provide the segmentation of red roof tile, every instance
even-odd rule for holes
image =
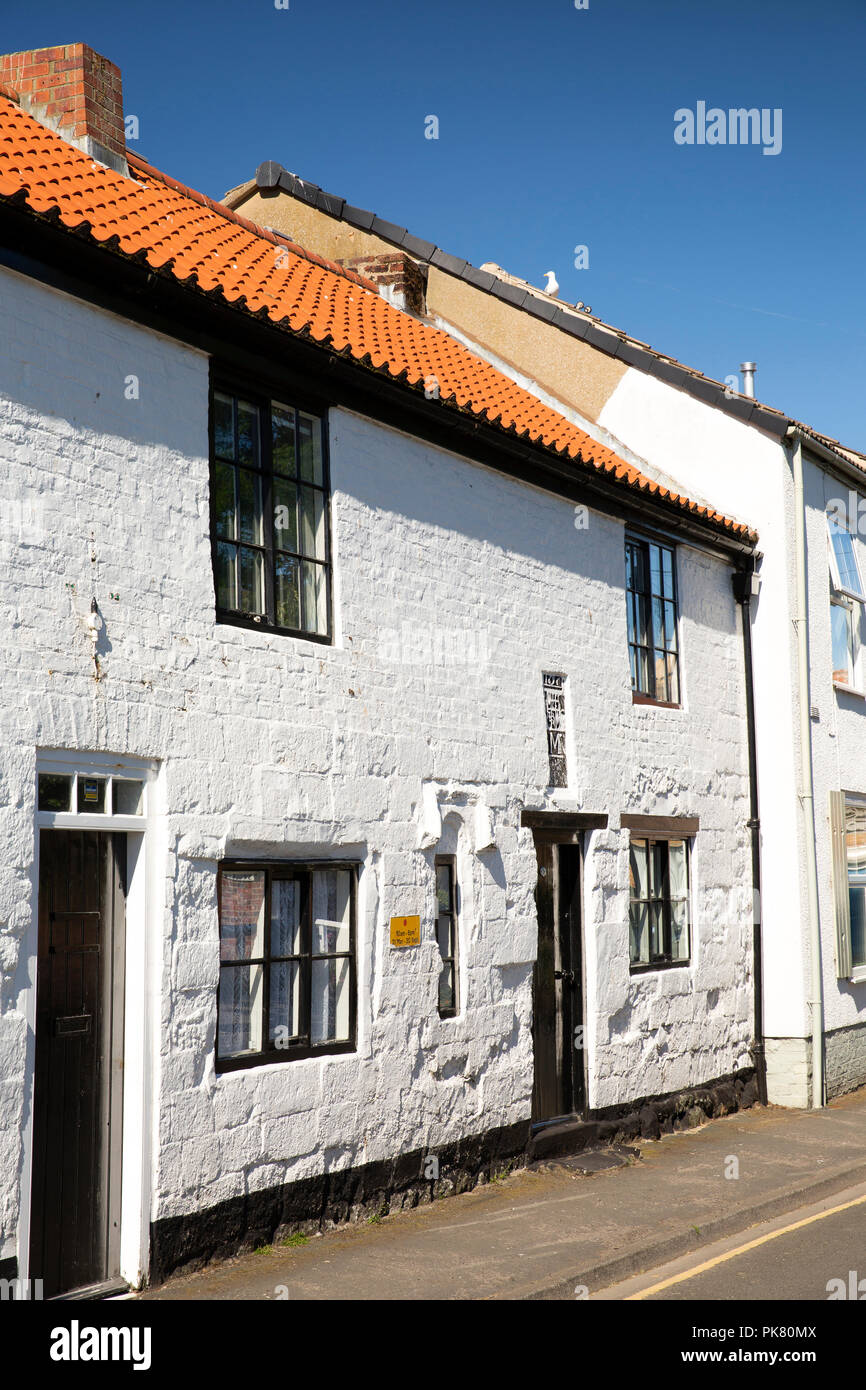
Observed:
[[[267,318],[275,324],[422,390],[430,376],[437,378],[442,409],[457,407],[510,433],[567,456],[577,467],[608,475],[640,491],[649,493],[741,540],[755,541],[754,532],[650,479],[441,330],[422,323],[382,299],[371,283],[256,225],[133,158],[129,161],[137,177],[126,177],[94,161],[0,95],[0,197],[25,203],[34,213],[59,220],[67,229],[86,232],[110,251],[146,261],[149,266],[209,295],[220,295],[237,310]]]

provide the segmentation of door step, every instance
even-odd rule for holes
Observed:
[[[549,1171],[559,1169],[566,1169],[588,1175],[614,1168],[623,1167],[635,1162],[640,1156],[639,1150],[625,1147],[619,1148],[589,1148],[577,1154],[542,1159],[533,1161],[527,1166],[534,1171]]]
[[[129,1293],[130,1285],[120,1277],[83,1286],[55,1296],[47,1301],[98,1301]]]
[[[530,1140],[527,1157],[528,1163],[575,1154],[598,1144],[599,1123],[573,1116],[547,1123],[532,1133]]]
[[[575,1115],[533,1125],[527,1153],[527,1164],[556,1161],[591,1152],[596,1155],[606,1154],[611,1156],[611,1162],[599,1166],[618,1166],[616,1155],[623,1156],[622,1161],[626,1162],[639,1155],[639,1150],[630,1148],[620,1143],[610,1144],[610,1123],[585,1119]]]

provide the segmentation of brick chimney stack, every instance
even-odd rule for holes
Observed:
[[[127,172],[121,74],[119,68],[86,45],[80,43],[0,55],[0,83],[14,90],[24,110],[98,161],[122,172]]]
[[[398,307],[420,316],[426,315],[427,266],[415,261],[405,253],[396,249],[385,253],[341,258],[339,264],[360,274],[373,281],[379,287],[380,295]]]

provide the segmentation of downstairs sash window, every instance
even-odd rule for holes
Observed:
[[[633,838],[630,844],[630,968],[634,971],[688,963],[690,956],[689,868],[688,840],[660,840]]]
[[[356,865],[222,864],[219,877],[220,975],[218,995],[217,1068],[222,1070],[331,1052],[350,1051],[355,1047],[356,988],[355,935]]]

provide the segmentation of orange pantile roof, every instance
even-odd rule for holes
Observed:
[[[195,290],[224,299],[229,306],[310,339],[419,390],[435,376],[441,408],[465,411],[501,430],[568,457],[577,467],[611,477],[706,521],[740,541],[755,542],[754,532],[652,480],[444,332],[421,322],[385,301],[368,281],[258,226],[131,157],[129,164],[137,177],[126,177],[98,163],[21,110],[12,100],[0,95],[0,197],[24,204],[35,214],[58,221],[71,232],[86,233],[108,251],[139,260]]]

